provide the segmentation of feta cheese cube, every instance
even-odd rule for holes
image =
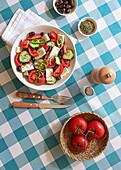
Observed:
[[[16,53],[18,53],[22,51],[22,47],[16,47]]]
[[[58,34],[57,37],[59,39],[61,39],[64,44],[64,35],[60,34]]]
[[[68,74],[69,74],[70,71],[65,67],[62,74],[61,73],[60,77],[63,78]]]
[[[33,64],[29,64],[31,63],[22,65],[21,69],[22,71],[23,72],[33,70],[34,68]]]
[[[60,48],[59,48],[55,46],[54,46],[51,51],[48,57],[48,59],[52,58],[51,59],[56,56],[57,56],[60,50]]]
[[[46,80],[48,82],[52,82],[53,80],[53,76],[49,77],[47,77]]]
[[[45,49],[42,47],[38,49],[37,52],[39,54],[36,58],[35,56],[35,60],[36,60],[43,57],[46,53]]]
[[[45,41],[46,42],[50,40],[50,39],[48,35],[49,34],[44,34],[42,37]]]
[[[52,76],[53,70],[52,68],[47,68],[46,71],[46,78],[48,78]]]

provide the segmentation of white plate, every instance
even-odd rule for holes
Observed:
[[[25,85],[33,89],[42,91],[46,91],[50,90],[55,89],[60,86],[64,84],[70,77],[72,74],[73,73],[76,62],[76,51],[73,43],[69,37],[65,32],[60,29],[53,26],[45,25],[40,25],[42,26],[38,26],[32,27],[28,29],[21,33],[15,41],[12,47],[11,54],[11,59],[10,57],[11,64],[13,71],[18,79]],[[21,73],[16,70],[16,66],[14,60],[14,59],[16,52],[16,47],[18,47],[21,39],[23,40],[26,39],[27,34],[32,31],[34,31],[36,33],[44,32],[46,33],[50,33],[52,31],[56,32],[58,35],[59,33],[64,35],[65,37],[65,44],[67,45],[68,49],[72,49],[74,52],[74,57],[71,62],[71,64],[69,70],[70,68],[70,73],[62,79],[58,80],[54,85],[38,85],[29,83],[23,76],[22,73]]]

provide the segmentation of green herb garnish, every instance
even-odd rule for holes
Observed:
[[[84,34],[88,35],[92,33],[94,31],[95,27],[93,23],[94,22],[92,22],[88,20],[84,20],[86,21],[82,21],[80,25],[80,31]]]

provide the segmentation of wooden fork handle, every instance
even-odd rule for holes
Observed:
[[[39,103],[34,103],[20,102],[14,102],[12,103],[13,107],[19,107],[32,108],[39,108]]]

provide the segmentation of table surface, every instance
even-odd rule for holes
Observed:
[[[37,0],[1,0],[0,5],[0,33],[4,29],[14,13],[19,8],[25,11],[25,10],[29,9],[42,17],[51,23],[55,22],[63,30],[74,37],[78,38],[78,42],[76,43],[77,57],[77,62],[75,70],[70,79],[62,86],[56,89],[46,92],[42,92],[30,89],[22,84],[15,76],[11,68],[10,61],[10,56],[7,45],[0,39],[0,81],[1,85],[0,90],[0,123],[1,127],[0,142],[0,165],[1,169],[15,170],[18,169],[26,170],[35,169],[35,170],[42,169],[54,170],[55,169],[90,169],[99,169],[103,170],[108,169],[120,169],[121,165],[121,70],[121,10],[121,1],[113,0],[78,0],[78,7],[75,13],[67,17],[59,16],[54,10],[52,6],[52,0],[45,1]],[[100,156],[92,160],[83,162],[74,161],[66,155],[63,152],[60,146],[59,135],[60,130],[65,120],[75,113],[81,112],[82,111],[87,111],[94,112],[102,117],[108,125],[110,132],[110,140],[106,149]],[[33,101],[26,99],[19,99],[15,98],[15,93],[18,91],[39,94],[51,96],[67,94],[67,95],[72,96],[74,104],[69,108],[61,110],[52,110],[48,109],[42,110],[37,109],[9,108],[9,104],[14,101]],[[116,72],[116,79],[111,85],[95,85],[90,81],[89,76],[90,73],[94,68],[106,66],[104,65],[113,67]],[[96,34],[88,38],[81,38],[77,29],[78,22],[81,18],[89,16],[95,18],[98,25],[98,30]],[[85,97],[80,94],[80,87],[87,84],[94,86],[95,94],[90,97]],[[48,101],[46,103],[52,103],[54,102]],[[34,102],[38,102],[36,99]]]

